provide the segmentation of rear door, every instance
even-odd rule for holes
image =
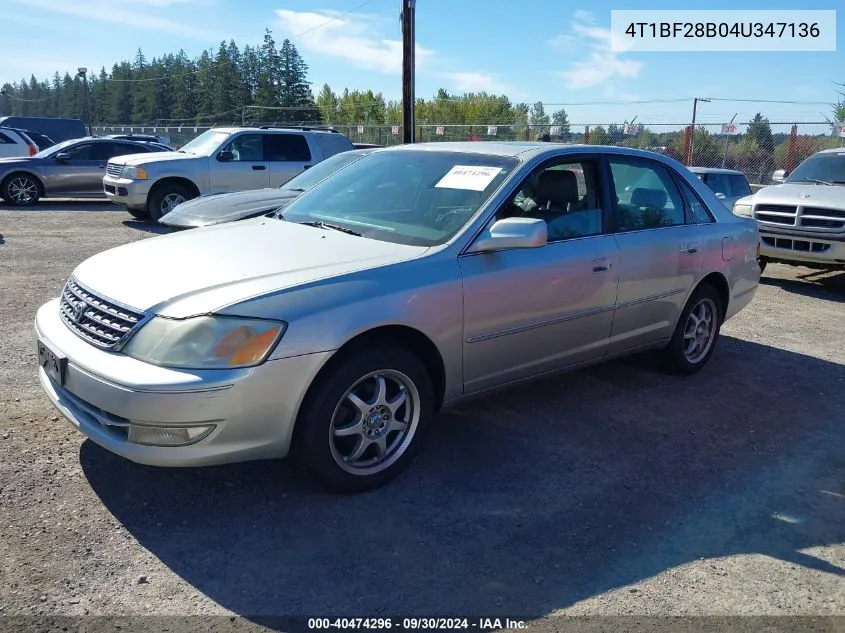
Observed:
[[[91,142],[83,142],[64,149],[45,160],[45,196],[73,196],[78,195],[87,196],[102,192],[102,179],[105,173],[105,161],[99,157],[97,143]],[[56,160],[59,154],[68,156],[63,160]]]
[[[277,132],[267,134],[265,138],[265,156],[268,162],[270,171],[269,186],[278,187],[311,166],[315,162],[319,162],[319,157],[315,157],[306,136],[300,133]]]
[[[211,193],[251,190],[269,187],[269,172],[264,145],[266,134],[256,133],[244,133],[236,136],[229,142],[221,148],[221,152],[232,152],[234,160],[226,161],[221,161],[217,155],[210,158],[210,185]]]

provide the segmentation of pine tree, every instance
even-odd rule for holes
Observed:
[[[307,122],[321,121],[320,111],[315,108],[314,97],[307,79],[308,68],[295,47],[289,39],[284,39],[279,55],[279,70],[280,74],[279,89],[279,99],[281,106],[287,108],[288,120]],[[298,110],[293,108],[303,108]]]

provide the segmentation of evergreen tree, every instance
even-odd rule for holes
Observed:
[[[756,143],[761,150],[770,154],[774,152],[774,143],[771,129],[768,118],[763,117],[762,113],[757,113],[749,123],[746,134],[746,138]]]
[[[320,111],[315,108],[314,97],[307,79],[308,68],[295,47],[289,39],[284,39],[279,55],[279,103],[285,110],[287,120],[306,122],[321,121]]]

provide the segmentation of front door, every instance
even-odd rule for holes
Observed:
[[[541,218],[547,222],[550,242],[539,248],[503,250],[489,253],[465,254],[459,257],[464,289],[464,392],[470,393],[535,375],[603,357],[606,353],[613,319],[619,271],[618,248],[614,237],[606,231],[606,197],[601,187],[597,160],[589,157],[557,159],[539,168],[521,184],[518,193],[497,215],[497,219],[512,216]]]
[[[220,160],[218,155],[210,158],[210,185],[211,193],[217,193],[259,189],[269,187],[269,167],[264,155],[264,139],[266,135],[245,133],[237,135],[233,140],[221,148],[221,152],[231,152],[232,160]]]
[[[641,158],[610,156],[608,162],[616,197],[616,239],[619,247],[620,267],[618,295],[609,352],[617,353],[671,338],[687,296],[700,274],[705,248],[700,227],[688,221],[682,196],[668,170],[658,162]]]
[[[45,170],[45,197],[75,196],[89,196],[102,193],[102,179],[105,174],[106,161],[99,158],[96,151],[96,143],[81,143],[61,150],[46,160]],[[63,156],[63,160],[55,160],[58,154]]]

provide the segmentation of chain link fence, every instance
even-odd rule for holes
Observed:
[[[544,140],[560,143],[622,146],[650,150],[668,155],[690,166],[725,168],[742,172],[751,184],[763,185],[771,183],[771,173],[778,169],[790,170],[807,157],[820,150],[845,146],[845,131],[826,122],[783,123],[774,122],[763,125],[708,123],[697,125],[693,132],[688,124],[654,123],[628,125],[616,123],[571,123],[564,126],[512,124],[440,124],[425,121],[416,123],[416,142]],[[94,127],[94,134],[152,134],[163,137],[174,147],[182,146],[209,128],[191,125],[111,125]],[[387,146],[402,144],[402,124],[328,124],[353,142]]]

